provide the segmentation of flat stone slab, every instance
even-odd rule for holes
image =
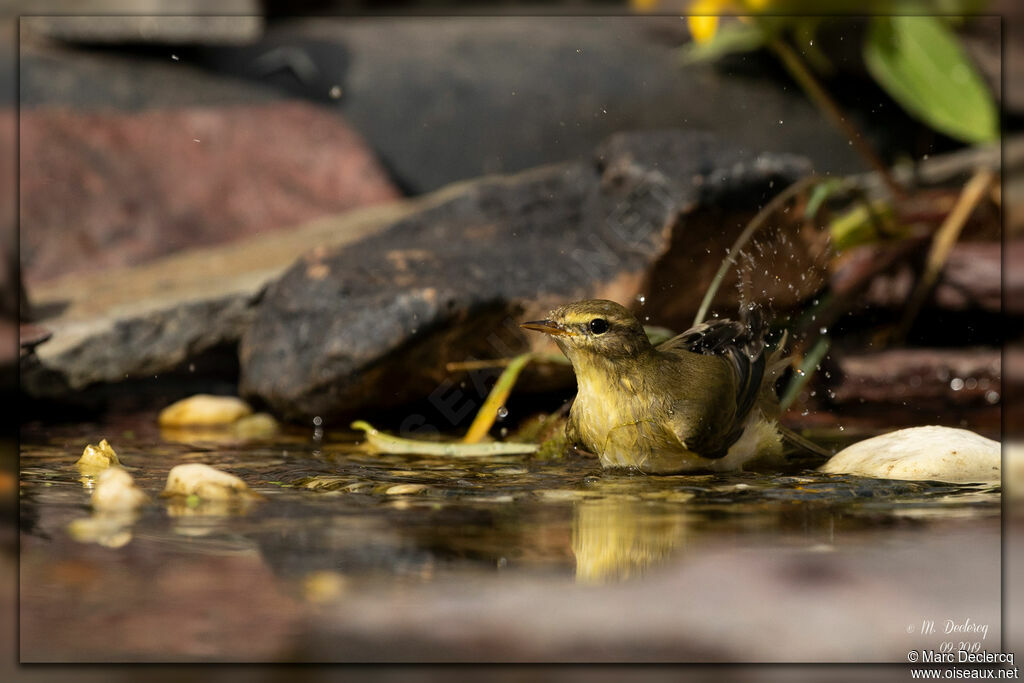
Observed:
[[[21,360],[21,388],[35,397],[61,397],[99,383],[115,383],[168,371],[218,345],[235,343],[252,319],[254,307],[267,283],[287,269],[310,246],[350,242],[384,226],[412,209],[415,203],[397,202],[311,222],[292,231],[275,233],[229,245],[187,251],[140,266],[108,269],[100,273],[78,273],[39,284],[32,292],[35,311],[43,317],[39,325],[52,335]]]

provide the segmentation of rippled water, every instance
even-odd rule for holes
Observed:
[[[128,618],[137,645],[109,650],[116,657],[140,657],[167,624],[125,616],[125,612],[175,612],[184,595],[202,594],[208,610],[229,609],[238,621],[230,636],[192,633],[192,645],[181,656],[249,658],[250,648],[269,636],[283,616],[357,592],[400,590],[450,579],[523,580],[565,580],[588,584],[642,581],[644,574],[701,556],[705,548],[757,544],[821,553],[868,537],[884,544],[894,530],[955,528],[972,519],[992,529],[999,516],[999,489],[923,482],[902,482],[820,474],[798,466],[784,474],[746,473],[706,475],[650,476],[603,472],[594,460],[577,455],[546,461],[520,456],[458,460],[362,453],[353,434],[330,432],[321,441],[298,431],[266,441],[218,443],[201,434],[160,432],[145,421],[125,427],[89,424],[24,429],[21,448],[22,648],[28,659],[102,659],[102,637],[87,627],[98,615],[120,625]],[[84,445],[107,437],[136,482],[152,499],[137,515],[102,523],[85,535],[68,531],[74,520],[90,518],[89,498],[92,482],[73,466]],[[204,462],[240,476],[263,498],[241,506],[159,498],[169,468],[187,462]],[[70,618],[82,622],[75,638],[52,638]],[[233,591],[254,591],[251,608]],[[284,605],[273,609],[263,598],[271,594]]]

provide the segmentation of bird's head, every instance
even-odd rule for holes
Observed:
[[[520,327],[549,334],[573,364],[578,365],[577,361],[586,358],[602,357],[610,359],[618,359],[635,357],[650,349],[651,345],[642,325],[629,310],[617,303],[607,300],[583,300],[560,307],[550,312],[547,319],[522,323]]]

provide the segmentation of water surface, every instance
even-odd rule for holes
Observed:
[[[998,488],[825,475],[797,465],[784,472],[657,476],[602,471],[595,460],[577,455],[546,461],[520,456],[466,459],[370,454],[358,449],[358,435],[331,431],[318,440],[304,430],[285,433],[267,441],[215,441],[198,434],[161,432],[144,419],[129,423],[27,426],[21,443],[22,655],[26,661],[215,659],[253,661],[302,658],[324,610],[343,622],[345,601],[377,596],[386,605],[404,595],[433,597],[460,585],[484,586],[488,594],[498,595],[505,586],[590,586],[599,591],[667,576],[723,549],[765,548],[810,557],[836,552],[905,547],[908,538],[999,536]],[[108,437],[126,468],[152,499],[138,514],[114,519],[90,515],[91,480],[73,466],[83,447]],[[202,462],[241,476],[263,499],[242,504],[159,498],[169,469],[183,462]],[[87,534],[69,531],[82,519],[94,521]]]

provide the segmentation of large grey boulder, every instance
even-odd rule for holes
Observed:
[[[402,186],[412,193],[431,191],[453,182],[491,173],[511,173],[588,154],[600,141],[619,131],[681,127],[706,130],[753,152],[791,152],[811,159],[819,171],[840,174],[867,170],[858,154],[772,61],[757,53],[736,56],[722,63],[681,64],[680,47],[689,39],[685,23],[677,16],[468,16],[460,17],[320,17],[268,23],[263,39],[247,46],[201,48],[185,56],[212,69],[269,84],[337,108],[369,142]],[[917,153],[908,146],[921,126],[893,107],[883,119],[860,102],[875,104],[875,85],[865,86],[873,94],[859,96],[866,79],[847,78],[841,90],[850,115],[880,151]]]

